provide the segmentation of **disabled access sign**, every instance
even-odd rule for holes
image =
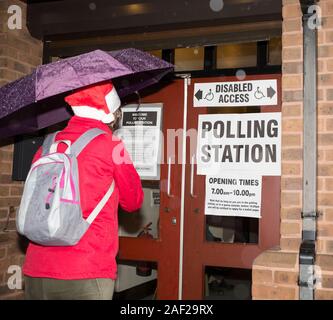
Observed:
[[[231,82],[220,82],[198,83],[194,83],[194,90],[193,103],[194,107],[229,107],[252,106],[278,105],[277,79],[269,79],[267,80],[235,81]]]

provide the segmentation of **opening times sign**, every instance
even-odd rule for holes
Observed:
[[[205,215],[231,216],[235,216],[257,218],[261,218],[261,201],[262,179],[261,177],[227,174],[229,175],[217,176],[206,176]]]
[[[228,172],[234,172],[246,174],[250,172],[254,175],[263,176],[277,176],[281,175],[281,113],[248,113],[246,114],[215,114],[199,115],[198,126],[197,161],[197,174],[202,175],[207,175],[218,176]]]

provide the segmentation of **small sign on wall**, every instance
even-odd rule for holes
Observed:
[[[160,205],[160,191],[159,189],[157,190],[152,190],[151,193],[151,207],[155,207]]]

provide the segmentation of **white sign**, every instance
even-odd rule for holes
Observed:
[[[197,174],[202,175],[220,175],[231,171],[236,172],[249,173],[260,176],[264,175],[273,176],[277,176],[281,175],[281,113],[247,113],[245,114],[215,114],[199,115],[198,128],[197,159]]]
[[[160,172],[159,159],[161,151],[160,149],[161,129],[162,104],[156,103],[158,104],[141,104],[139,108],[135,105],[129,105],[122,108],[122,117],[120,129],[118,129],[116,134],[122,139],[129,154],[138,173],[142,179],[153,180],[158,180],[160,176]]]
[[[274,105],[278,105],[277,90],[277,79],[271,79],[269,80],[257,80],[245,81],[223,82],[199,83],[194,83],[194,92],[193,103],[194,107],[226,107],[251,106]]]
[[[215,177],[217,176],[206,176],[205,215],[231,216],[248,217],[257,218],[261,218],[261,199],[262,181],[261,177],[246,176],[240,175],[232,175],[228,174],[223,176]]]

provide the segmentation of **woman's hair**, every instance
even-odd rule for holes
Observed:
[[[118,108],[113,114],[115,119],[109,124],[110,129],[113,131],[117,130],[119,127],[122,116],[121,108]]]

